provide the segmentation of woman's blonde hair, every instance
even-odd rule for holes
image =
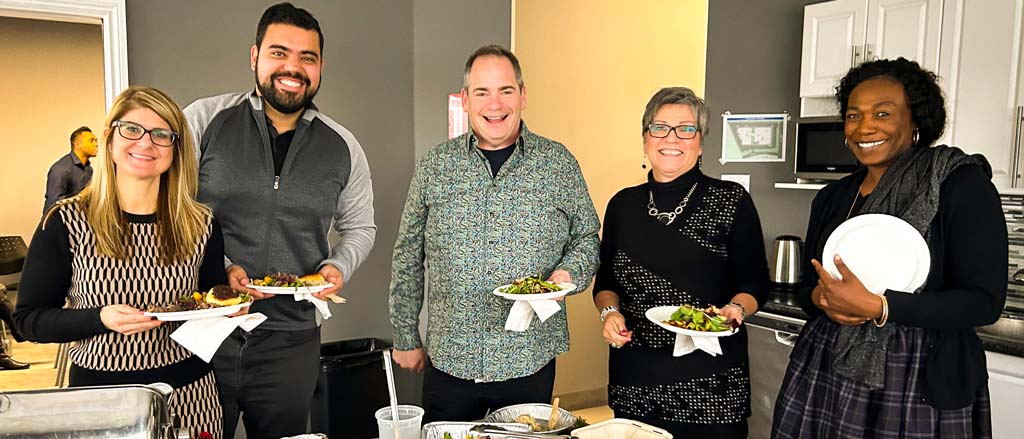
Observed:
[[[157,210],[156,231],[160,263],[165,265],[184,260],[194,254],[202,236],[208,232],[211,210],[196,200],[198,184],[198,170],[192,137],[186,120],[180,108],[169,96],[154,88],[141,86],[132,86],[120,93],[114,102],[105,122],[104,147],[99,150],[91,182],[85,190],[67,202],[78,202],[85,210],[87,219],[94,232],[98,253],[123,260],[131,256],[133,242],[127,220],[119,202],[116,184],[116,166],[110,153],[113,137],[117,135],[117,128],[112,125],[130,111],[138,109],[149,109],[163,119],[177,135],[169,169],[160,176]]]

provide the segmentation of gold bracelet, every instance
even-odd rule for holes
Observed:
[[[876,327],[883,327],[887,322],[889,315],[889,309],[886,297],[882,295],[878,297],[880,297],[882,301],[882,313],[880,319],[872,319]]]

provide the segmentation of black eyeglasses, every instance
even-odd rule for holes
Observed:
[[[677,137],[682,140],[687,140],[695,138],[699,130],[695,125],[686,125],[670,126],[665,124],[656,123],[648,125],[647,129],[651,136],[657,138],[666,138],[670,132],[674,132]]]
[[[164,147],[168,147],[173,146],[178,137],[178,134],[166,129],[158,128],[147,130],[137,123],[125,121],[115,121],[112,125],[117,128],[118,133],[124,138],[130,140],[138,140],[148,133],[153,144]]]

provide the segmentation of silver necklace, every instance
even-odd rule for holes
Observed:
[[[649,191],[649,202],[647,206],[649,215],[656,218],[660,222],[666,225],[670,225],[676,218],[680,214],[681,214],[687,205],[689,200],[697,186],[697,181],[691,187],[685,196],[674,210],[669,212],[661,212],[657,210],[653,198],[653,191]]]

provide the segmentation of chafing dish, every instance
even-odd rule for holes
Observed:
[[[103,438],[145,439],[165,439],[188,438],[188,431],[178,432],[176,417],[170,413],[168,404],[173,390],[169,385],[160,383],[148,385],[132,385],[85,387],[8,392],[0,392],[0,439],[52,439],[71,438],[80,439]]]

